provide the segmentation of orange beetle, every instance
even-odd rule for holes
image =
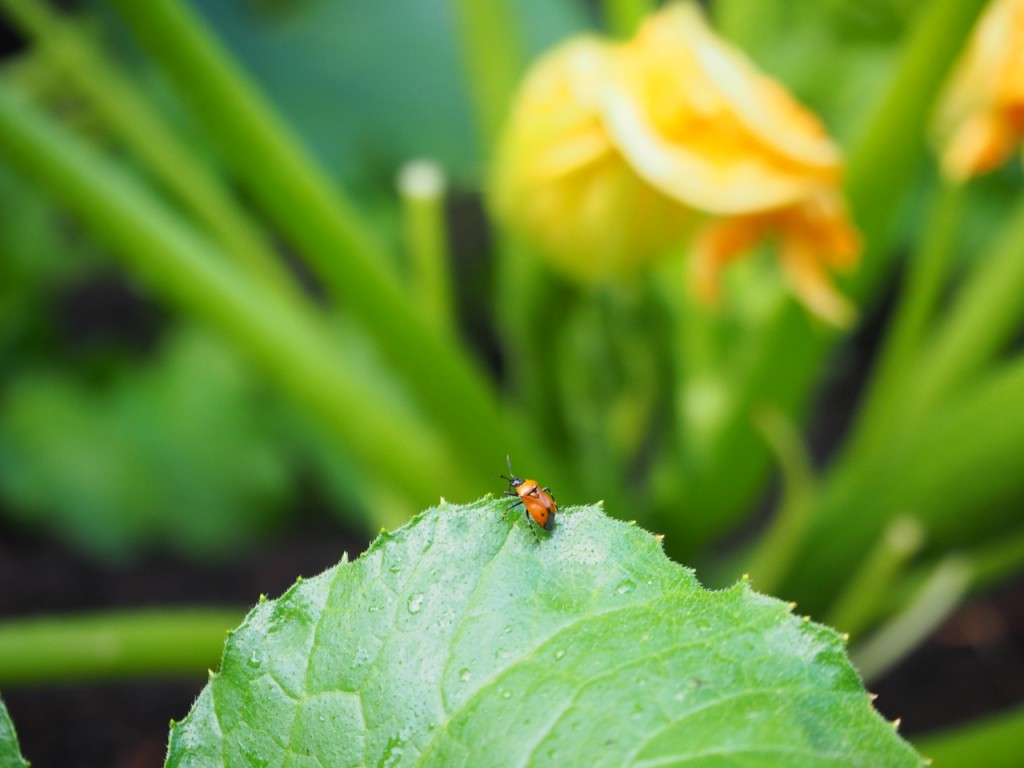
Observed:
[[[504,492],[506,496],[518,498],[509,508],[510,509],[521,503],[524,507],[527,520],[548,531],[552,530],[557,506],[549,488],[541,488],[538,482],[532,479],[523,479],[515,476],[511,468],[510,459],[507,455],[507,464],[510,476],[499,475],[509,482],[510,490]],[[531,530],[539,544],[539,538],[531,523]]]

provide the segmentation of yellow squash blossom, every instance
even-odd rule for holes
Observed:
[[[942,148],[941,163],[945,175],[956,182],[997,168],[1005,162],[1024,137],[1024,0],[994,0],[982,15],[942,97],[937,116],[937,131]]]
[[[837,323],[848,319],[851,310],[832,287],[827,269],[852,265],[860,248],[838,191],[841,158],[818,120],[744,57],[713,34],[695,5],[677,2],[649,18],[630,42],[616,43],[588,36],[570,41],[539,61],[519,93],[500,149],[492,192],[497,216],[533,240],[558,268],[577,279],[606,280],[638,270],[690,234],[695,236],[694,266],[701,294],[712,300],[721,268],[767,236],[776,240],[786,274],[797,295],[816,313]]]

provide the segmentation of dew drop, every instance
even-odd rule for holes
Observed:
[[[501,698],[506,700],[511,699],[513,694],[510,690],[506,689],[501,689],[500,694]]]
[[[250,668],[257,669],[260,667],[262,662],[260,657],[256,651],[253,651],[247,660],[247,664]]]
[[[627,594],[633,591],[636,587],[636,583],[629,579],[621,581],[617,586],[615,591],[619,594]]]
[[[564,657],[566,653],[564,649],[559,649],[555,651],[554,656],[555,660],[560,660]]]
[[[384,753],[378,765],[384,768],[388,768],[396,765],[400,763],[404,754],[405,741],[399,733],[390,738]]]
[[[464,667],[460,670],[459,675],[459,680],[464,683],[470,681],[472,677],[471,673],[469,669]]]
[[[416,614],[421,611],[424,600],[424,593],[418,592],[413,594],[408,598],[407,605],[409,613]]]

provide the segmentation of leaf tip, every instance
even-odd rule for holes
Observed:
[[[264,593],[260,593],[259,598],[259,603],[265,603],[267,600],[267,595]]]
[[[654,534],[654,538],[659,544],[663,543],[665,538],[665,534]]]
[[[349,561],[349,555],[347,551],[343,551],[340,562],[343,564],[347,564]]]
[[[634,519],[632,520],[627,521],[627,524],[631,526],[636,526],[637,524],[637,520]]]
[[[901,723],[901,718],[897,717],[892,722],[893,730],[898,731],[900,727]]]
[[[878,694],[873,692],[868,692],[869,701],[873,702],[878,699]]]

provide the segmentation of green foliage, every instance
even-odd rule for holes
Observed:
[[[14,728],[2,699],[0,699],[0,768],[28,768],[28,763],[22,758]]]
[[[605,516],[598,506],[563,509],[552,533],[535,542],[520,511],[507,511],[504,500],[486,500],[465,506],[441,504],[394,533],[382,533],[363,557],[296,584],[278,600],[261,602],[229,638],[221,668],[201,694],[188,718],[172,728],[168,765],[601,765],[722,764],[722,760],[756,766],[915,766],[923,761],[872,708],[836,632],[793,615],[785,603],[752,592],[745,582],[715,593],[702,588],[691,571],[668,561],[654,535]]]
[[[267,398],[232,352],[206,334],[193,330],[174,334],[155,363],[121,370],[106,383],[75,382],[56,370],[24,374],[10,388],[0,410],[0,485],[13,510],[26,519],[43,520],[83,547],[97,553],[123,555],[143,545],[160,545],[210,555],[255,534],[274,518],[289,489],[288,465],[265,409],[254,405]]]
[[[758,587],[800,600],[801,609],[849,623],[858,649],[880,669],[918,642],[966,595],[1024,567],[1019,456],[1024,448],[1022,314],[1024,231],[1017,166],[954,190],[938,181],[930,142],[936,97],[984,0],[717,1],[709,4],[721,31],[804,102],[847,150],[846,196],[866,248],[860,268],[843,287],[868,317],[899,286],[874,375],[844,447],[821,469],[802,444],[804,415],[831,362],[842,369],[847,335],[819,326],[788,298],[771,243],[730,270],[716,310],[694,304],[680,277],[682,253],[640,278],[596,287],[565,284],[501,230],[458,247],[476,217],[455,216],[438,193],[415,228],[399,212],[392,186],[395,171],[414,155],[434,158],[460,191],[482,189],[495,133],[530,56],[598,19],[622,36],[656,3],[649,0],[350,0],[161,0],[84,3],[81,17],[36,0],[0,0],[30,44],[0,80],[0,199],[7,214],[0,236],[0,507],[104,557],[158,545],[214,557],[262,530],[288,498],[296,465],[340,498],[346,520],[393,526],[437,497],[473,499],[510,452],[516,467],[540,475],[565,499],[599,498],[669,534],[671,552],[706,559],[709,583],[726,584],[748,569]],[[665,559],[650,537],[586,509],[566,510],[555,533],[536,545],[521,517],[486,504],[442,508],[377,541],[370,553],[260,605],[229,643],[222,670],[172,737],[172,758],[184,763],[271,759],[302,764],[307,746],[328,763],[470,762],[477,753],[587,764],[676,759],[773,763],[918,764],[918,759],[871,710],[837,636],[740,585],[710,593]],[[218,649],[221,626],[160,613],[6,625],[4,671],[23,681],[170,671],[202,664],[169,648]],[[163,344],[151,360],[137,360],[113,343],[75,369],[51,311],[68,278],[110,257],[168,310]],[[752,517],[774,461],[784,472],[784,498],[759,544],[721,557],[707,545]],[[1007,755],[1022,742],[1016,716],[943,743],[935,754],[968,754],[992,736]],[[414,255],[427,250],[440,284],[452,283],[451,322],[436,322]],[[132,649],[121,656],[90,656],[89,636]],[[753,741],[800,750],[797,754],[744,751]],[[458,329],[485,328],[471,350]]]

